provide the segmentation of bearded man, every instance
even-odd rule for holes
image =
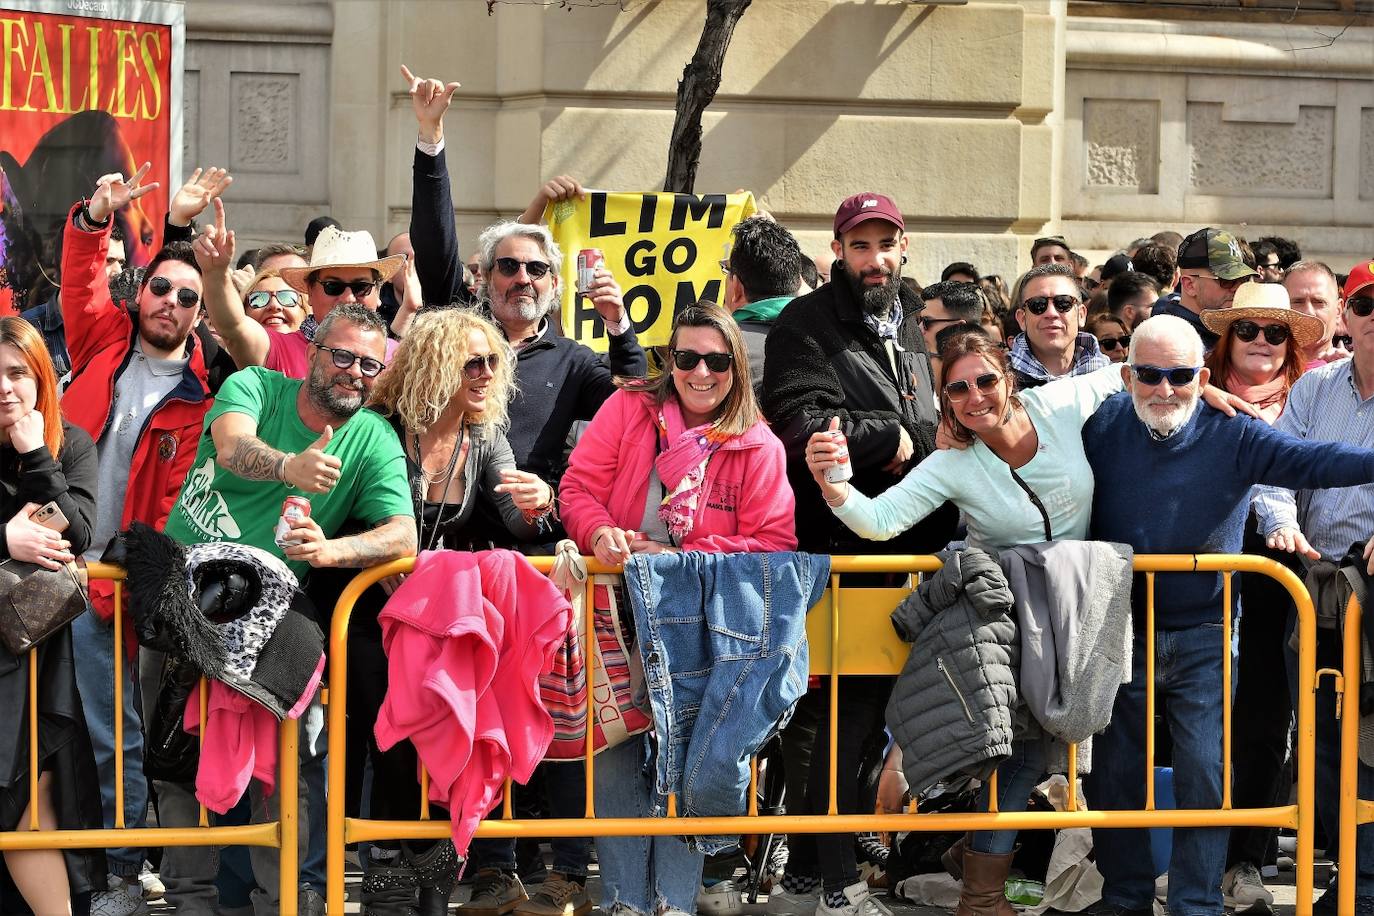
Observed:
[[[1374,452],[1334,442],[1305,441],[1243,414],[1228,418],[1198,399],[1210,373],[1203,365],[1203,342],[1189,322],[1173,315],[1155,315],[1134,329],[1127,363],[1121,367],[1128,391],[1108,399],[1083,428],[1085,449],[1096,480],[1113,482],[1095,489],[1090,539],[1130,544],[1138,554],[1239,554],[1253,484],[1312,489],[1352,486],[1374,482]],[[1093,770],[1084,787],[1100,811],[1142,808],[1145,780],[1145,706],[1148,689],[1163,697],[1173,741],[1175,793],[1179,809],[1217,809],[1222,803],[1222,613],[1235,615],[1236,606],[1224,609],[1221,574],[1157,574],[1154,587],[1155,684],[1146,684],[1145,579],[1137,576],[1132,600],[1135,626],[1131,681],[1119,688],[1110,727],[1095,739]],[[1168,893],[1169,912],[1222,916],[1221,884],[1227,849],[1227,828],[1174,829]],[[1102,900],[1091,913],[1152,914],[1155,881],[1143,829],[1094,829],[1094,848],[1105,883]]]

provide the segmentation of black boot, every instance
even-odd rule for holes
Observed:
[[[405,864],[403,857],[380,861],[369,858],[364,864],[364,875],[361,885],[361,913],[365,916],[416,916],[416,877],[412,868]]]
[[[459,861],[451,841],[446,839],[435,843],[422,853],[413,854],[407,844],[402,843],[403,855],[413,871],[419,892],[417,916],[443,916],[448,913],[449,903],[456,880]]]

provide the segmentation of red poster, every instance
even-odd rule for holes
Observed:
[[[156,249],[168,200],[173,104],[173,26],[168,24],[0,9],[0,314],[11,314],[50,299],[55,278],[56,240],[71,204],[90,194],[98,176],[112,172],[132,173],[146,160],[153,164],[147,179],[162,185],[116,216],[124,235],[129,265],[146,264]]]

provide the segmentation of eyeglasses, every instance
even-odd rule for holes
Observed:
[[[468,379],[475,380],[481,377],[484,369],[494,375],[500,361],[499,355],[493,352],[483,356],[475,356],[467,360],[463,365],[463,371]]]
[[[1353,337],[1350,335],[1334,335],[1331,342],[1333,347],[1343,348],[1349,350],[1353,348]]]
[[[1214,275],[1206,274],[1189,274],[1188,276],[1198,279],[1206,279],[1211,280],[1216,283],[1223,289],[1227,291],[1234,291],[1240,286],[1253,280],[1253,275],[1249,275],[1239,278],[1231,280],[1225,280]]]
[[[960,380],[948,383],[944,387],[944,391],[951,402],[959,402],[969,398],[974,385],[980,393],[987,394],[992,392],[1001,380],[1001,376],[995,373],[984,373],[975,378],[972,387],[967,380]]]
[[[1266,343],[1276,346],[1288,341],[1291,335],[1290,329],[1287,325],[1281,324],[1266,325],[1262,327],[1252,320],[1240,320],[1232,323],[1232,333],[1243,342],[1253,342],[1262,331]]]
[[[1101,284],[1101,282],[1091,277],[1085,276],[1078,280],[1080,287],[1086,292],[1090,293],[1097,289]]]
[[[327,296],[334,297],[342,295],[345,289],[351,290],[355,298],[362,299],[370,295],[378,284],[374,281],[363,280],[345,281],[330,278],[316,281]]]
[[[288,289],[286,290],[268,291],[262,290],[250,292],[245,299],[245,307],[255,310],[265,308],[275,299],[279,306],[283,308],[293,308],[300,305],[300,296],[296,291]]]
[[[730,369],[734,358],[730,353],[716,352],[703,354],[690,350],[683,350],[673,349],[671,353],[676,368],[685,372],[689,372],[695,369],[700,362],[704,360],[709,371],[714,372],[724,372]]]
[[[1098,338],[1100,348],[1105,352],[1113,352],[1119,348],[1124,349],[1128,347],[1131,339],[1131,335],[1127,334],[1119,337],[1104,337]]]
[[[1353,296],[1346,299],[1346,306],[1358,317],[1365,318],[1374,312],[1374,297],[1360,296],[1357,297]]]
[[[963,319],[957,318],[939,318],[923,316],[919,316],[918,319],[924,330],[928,331],[933,327],[945,324],[963,321]]]
[[[504,277],[511,278],[517,276],[522,266],[530,279],[538,280],[550,273],[551,265],[547,262],[535,260],[523,261],[509,257],[495,258],[495,266]]]
[[[342,370],[347,370],[357,363],[363,376],[371,378],[377,376],[385,367],[384,363],[371,357],[360,356],[347,349],[329,347],[316,343],[312,343],[317,349],[330,353],[332,362],[335,367]]]
[[[1202,367],[1175,367],[1167,368],[1149,365],[1132,365],[1130,367],[1139,382],[1147,386],[1158,386],[1166,377],[1172,387],[1182,387],[1191,383]]]
[[[195,290],[188,287],[179,287],[177,291],[176,300],[178,305],[184,308],[194,308],[200,303],[200,294]],[[156,276],[148,280],[148,287],[155,296],[164,296],[173,290],[173,284],[166,277]]]
[[[1071,295],[1057,295],[1052,297],[1042,296],[1026,299],[1022,305],[1032,314],[1037,316],[1045,314],[1051,303],[1059,314],[1066,314],[1081,304],[1081,300]]]

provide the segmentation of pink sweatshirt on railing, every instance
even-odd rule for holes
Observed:
[[[552,742],[553,721],[539,699],[539,677],[551,669],[555,650],[562,645],[571,623],[571,607],[560,591],[519,553],[499,550],[470,553],[444,551],[420,553],[414,571],[389,599],[379,616],[388,663],[388,689],[374,731],[383,752],[405,738],[415,745],[420,763],[430,775],[430,799],[449,808],[455,848],[463,856],[481,819],[497,805],[506,776],[524,784]]]

